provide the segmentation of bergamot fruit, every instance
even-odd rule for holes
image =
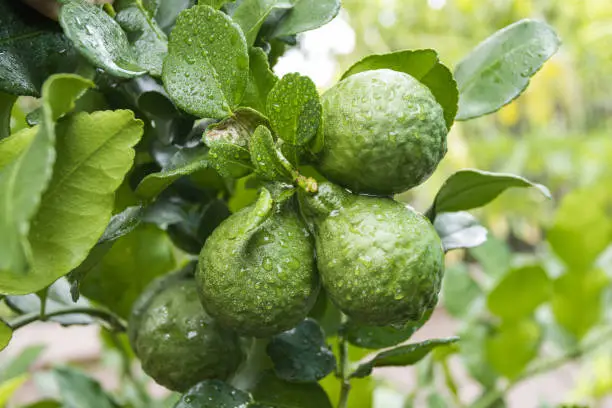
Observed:
[[[389,195],[405,191],[424,182],[433,172],[446,153],[447,128],[442,108],[427,87],[408,74],[387,69],[360,72],[343,80],[324,93],[322,100],[324,119],[324,147],[320,154],[318,169],[328,179],[348,188],[354,192],[378,195]]]
[[[374,326],[401,325],[419,321],[425,312],[437,304],[444,266],[444,253],[440,239],[431,223],[422,215],[400,203],[388,198],[355,195],[331,183],[321,183],[317,195],[301,194],[305,211],[312,221],[315,238],[318,270],[324,287],[331,300],[347,315],[357,322]]]
[[[160,384],[172,390],[182,392],[199,382],[208,379],[226,379],[236,371],[244,357],[238,336],[227,329],[219,326],[204,310],[200,301],[195,281],[192,277],[180,274],[163,277],[151,283],[135,304],[129,323],[129,338],[134,351],[141,361],[143,370]]]
[[[269,192],[263,188],[257,203],[232,215],[219,226],[207,240],[200,255],[199,269],[196,275],[205,309],[220,323],[244,336],[267,337],[292,328],[304,319],[314,303],[320,286],[315,267],[313,241],[305,225],[297,213],[294,197],[279,203],[273,201]]]

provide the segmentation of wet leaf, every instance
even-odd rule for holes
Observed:
[[[544,186],[540,184],[534,183],[522,177],[510,174],[488,172],[480,170],[470,169],[465,169],[455,173],[448,178],[438,192],[434,201],[432,208],[429,212],[435,215],[444,212],[450,212],[463,211],[483,206],[490,202],[507,189],[513,187],[534,187],[542,193],[546,198],[551,198],[550,191]]]
[[[97,243],[101,243],[109,241],[113,241],[133,231],[140,223],[145,213],[143,206],[130,206],[120,213],[113,215],[103,234]]]
[[[239,106],[250,107],[260,112],[266,112],[266,107],[267,97],[279,79],[276,76],[271,70],[268,62],[268,58],[264,51],[258,47],[251,47],[249,54],[250,61],[249,64],[249,77],[243,99]]]
[[[247,84],[249,63],[248,50],[244,36],[239,26],[226,15],[207,6],[195,6],[180,13],[169,41],[169,52],[163,67],[163,81],[167,91],[177,105],[186,111],[200,117],[221,119],[231,114],[241,100]]]
[[[318,324],[312,319],[306,319],[295,328],[272,337],[266,351],[274,364],[276,375],[283,380],[291,382],[316,382],[331,373],[336,368],[336,361],[334,355],[326,344],[324,332]]]
[[[278,149],[277,149],[270,131],[266,126],[259,126],[253,135],[250,145],[251,159],[255,168],[255,173],[264,180],[275,181],[283,181],[292,182],[291,165]]]
[[[423,342],[405,345],[381,352],[368,361],[359,365],[355,371],[351,375],[351,377],[364,377],[370,375],[374,367],[395,366],[403,366],[414,365],[425,357],[436,348],[450,345],[458,341],[459,337],[450,337],[452,338],[427,340]]]
[[[243,31],[247,41],[247,45],[252,46],[256,39],[260,29],[266,19],[274,10],[283,9],[289,9],[293,7],[293,1],[287,0],[243,0],[234,11],[232,18],[235,22],[239,24]]]
[[[445,252],[455,249],[477,247],[485,242],[487,238],[487,231],[470,213],[463,212],[443,213],[437,215],[434,221],[434,226],[441,239]]]
[[[359,61],[352,66],[343,74],[342,79],[360,72],[379,69],[389,69],[409,74],[428,87],[444,111],[445,120],[448,128],[453,124],[458,108],[458,94],[457,85],[449,69],[441,63],[435,50],[428,49],[408,50],[398,51],[386,54],[378,54],[370,55]]]
[[[14,95],[21,95],[40,96],[42,85],[45,80],[54,73],[63,72],[73,72],[77,64],[78,54],[69,41],[62,32],[58,24],[36,12],[32,12],[31,8],[20,1],[1,1],[0,6],[0,69],[0,90]]]
[[[254,408],[333,408],[326,393],[318,383],[306,383],[300,384],[287,382],[277,378],[272,371],[266,371],[261,375],[252,392],[252,396],[256,403],[251,406]]]
[[[276,25],[271,37],[284,37],[315,29],[324,25],[332,20],[340,12],[340,0],[295,0],[293,8],[284,15]]]
[[[458,64],[455,70],[455,78],[457,82],[460,96],[457,120],[466,120],[488,114],[496,111],[516,98],[524,91],[529,83],[530,79],[557,50],[560,45],[560,41],[553,29],[544,22],[526,19],[510,25],[498,31],[482,42]]]
[[[99,7],[87,2],[83,2],[78,1],[70,1],[63,5],[60,11],[59,21],[66,35],[72,42],[79,52],[96,67],[100,68],[115,76],[129,78],[145,74],[146,70],[137,65],[135,57],[125,34],[117,22]]]

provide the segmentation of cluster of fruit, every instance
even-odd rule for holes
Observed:
[[[208,239],[201,252],[195,278],[181,274],[163,278],[152,285],[136,304],[130,324],[130,340],[146,371],[162,385],[181,391],[206,378],[227,378],[237,369],[244,357],[239,337],[268,337],[292,328],[307,316],[322,288],[334,304],[354,322],[374,326],[400,326],[418,321],[436,305],[444,267],[444,252],[439,237],[427,218],[404,204],[394,201],[390,196],[410,189],[426,180],[446,153],[447,128],[442,109],[426,86],[407,74],[386,69],[361,72],[342,80],[322,96],[325,144],[314,166],[327,180],[308,190],[285,189],[277,185],[262,190],[256,203],[232,215],[219,225]],[[178,356],[190,355],[188,361]]]

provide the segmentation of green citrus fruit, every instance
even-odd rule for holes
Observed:
[[[362,72],[348,77],[327,91],[322,98],[324,117],[324,145],[318,166],[321,173],[329,179],[355,192],[379,195],[388,195],[405,191],[424,182],[434,171],[446,152],[447,129],[442,108],[427,87],[408,74],[385,69]]]
[[[174,391],[185,391],[195,384],[206,379],[225,379],[234,373],[243,360],[244,355],[241,349],[238,336],[234,333],[220,326],[206,313],[201,304],[194,279],[186,276],[172,275],[153,282],[136,303],[129,324],[129,336],[132,347],[140,360],[144,371],[160,384]]]
[[[374,326],[399,325],[419,321],[425,312],[437,303],[444,267],[444,254],[441,242],[431,223],[422,215],[392,199],[354,195],[341,188],[330,183],[322,183],[317,194],[313,196],[303,195],[307,212],[312,218],[314,226],[318,269],[325,289],[332,301],[346,314],[357,322]]]
[[[262,195],[257,203],[238,212],[226,219],[213,233],[206,242],[200,256],[199,268],[196,274],[204,306],[219,322],[242,335],[266,337],[292,328],[304,319],[314,303],[319,289],[319,279],[315,269],[314,251],[312,238],[294,207],[294,200],[290,199],[282,204],[268,204],[267,210],[262,210],[261,203],[267,199]],[[254,219],[259,219],[259,225],[248,230]]]

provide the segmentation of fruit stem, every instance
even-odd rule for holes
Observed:
[[[307,193],[312,194],[316,193],[318,190],[318,186],[317,182],[314,178],[308,177],[303,176],[296,172],[294,176],[296,185]]]
[[[31,323],[38,321],[46,321],[53,317],[74,314],[85,314],[102,320],[108,323],[110,330],[118,332],[123,332],[127,330],[127,325],[120,317],[111,312],[102,309],[87,307],[69,307],[47,312],[42,317],[40,312],[36,312],[23,315],[8,323],[13,330],[19,329]]]
[[[348,371],[350,362],[348,352],[348,343],[345,335],[346,325],[348,317],[342,313],[341,318],[341,326],[338,335],[339,359],[339,375],[341,383],[341,387],[340,398],[338,404],[338,408],[348,408],[348,401],[349,393],[351,389],[350,378]]]
[[[247,354],[247,359],[244,363],[229,381],[229,384],[238,389],[249,393],[256,384],[261,372],[271,367],[270,360],[267,354],[266,349],[269,342],[269,338],[262,339],[253,339]]]

